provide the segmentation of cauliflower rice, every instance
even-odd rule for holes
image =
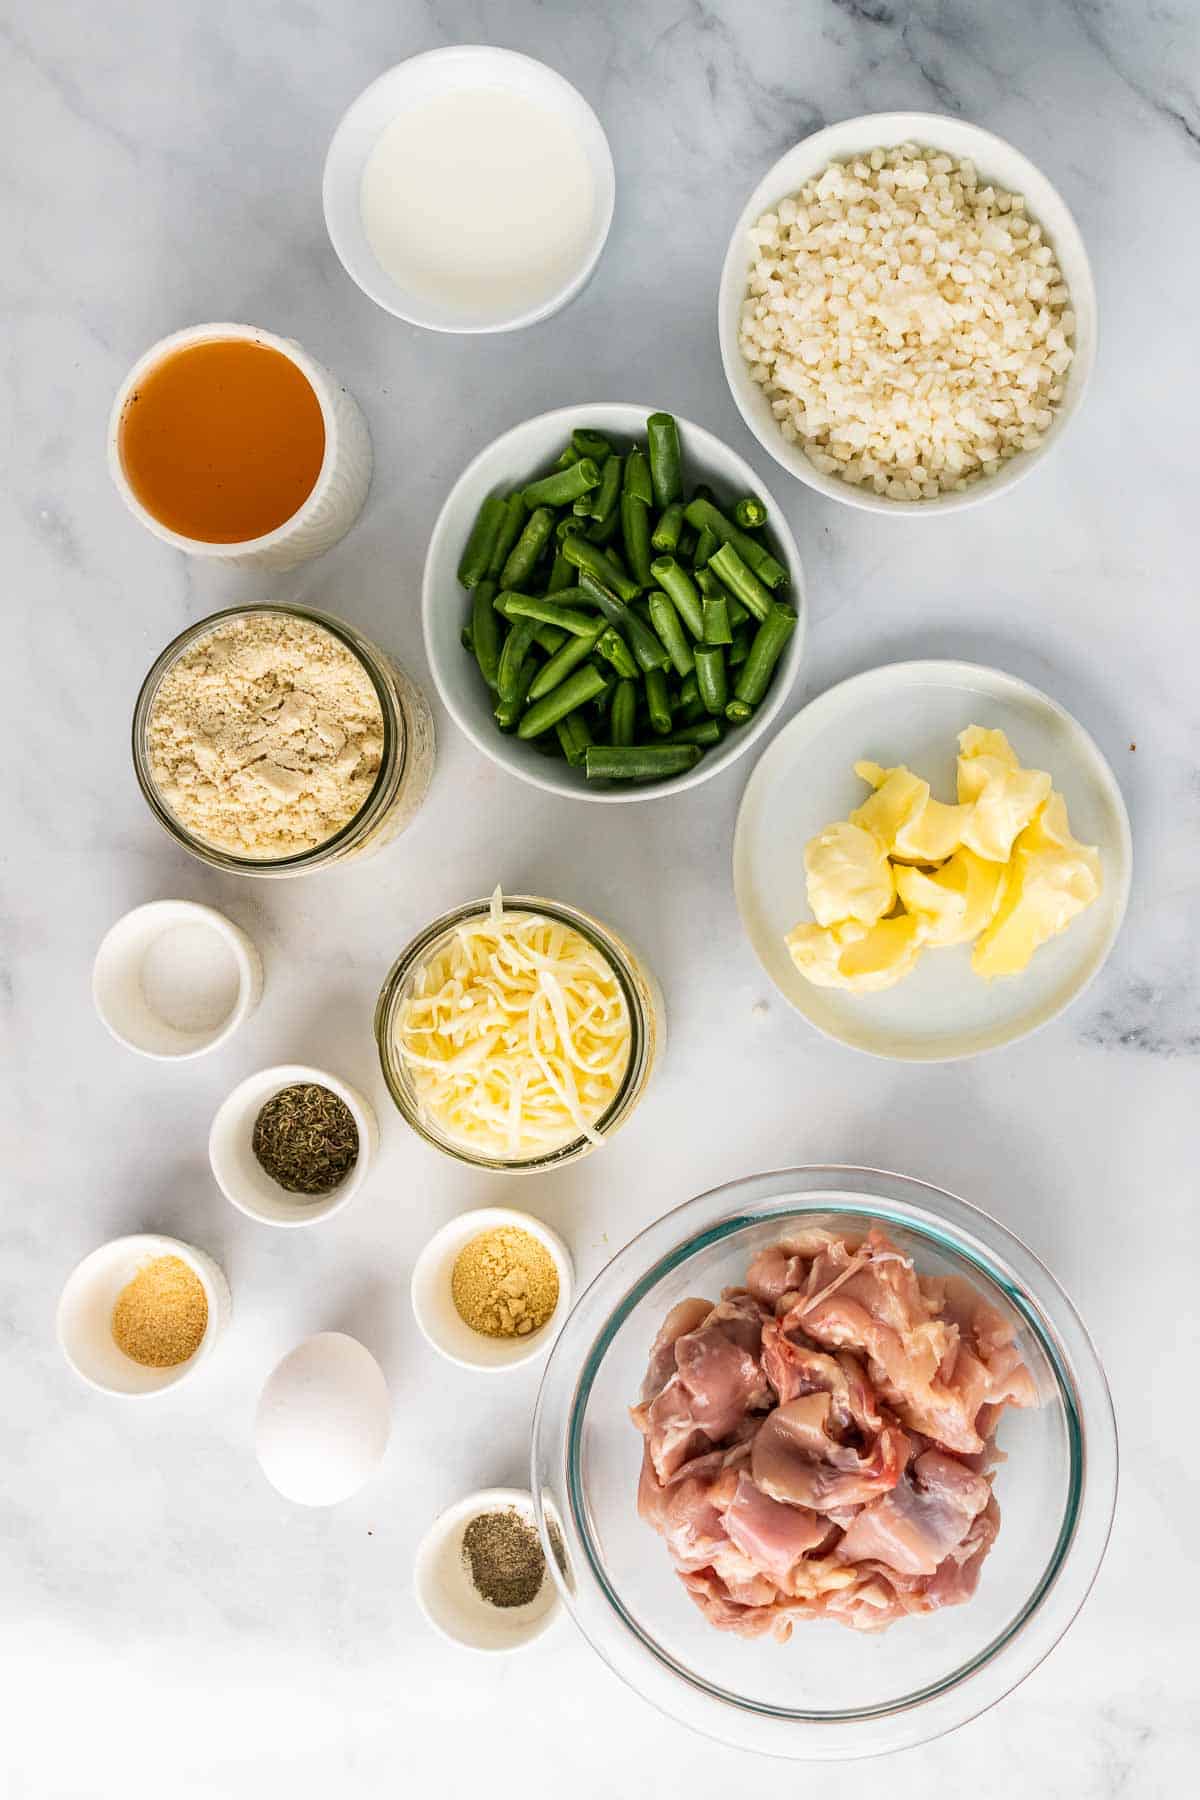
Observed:
[[[749,235],[756,252],[740,323],[740,347],[788,442],[799,444],[816,469],[891,499],[929,500],[994,474],[1005,461],[1040,444],[1063,397],[1075,326],[1068,287],[1038,224],[1027,218],[1023,196],[979,184],[972,163],[908,143],[829,167],[757,222]]]

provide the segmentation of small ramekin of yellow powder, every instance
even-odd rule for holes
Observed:
[[[202,1342],[208,1323],[208,1303],[203,1284],[187,1263],[174,1254],[149,1259],[118,1294],[112,1314],[112,1336],[119,1349],[139,1365],[155,1368],[172,1368],[191,1359]]]
[[[426,1246],[412,1273],[412,1301],[418,1324],[432,1346],[460,1365],[484,1370],[507,1368],[545,1354],[570,1306],[573,1278],[570,1254],[555,1232],[527,1214],[496,1207],[460,1215],[440,1230]]]

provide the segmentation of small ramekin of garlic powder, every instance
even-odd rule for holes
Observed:
[[[151,1233],[113,1240],[82,1260],[63,1288],[57,1316],[58,1341],[71,1366],[87,1383],[111,1394],[133,1397],[156,1393],[190,1376],[210,1351],[231,1313],[229,1287],[221,1270],[206,1254],[176,1239]]]
[[[263,606],[215,615],[168,645],[143,686],[134,723],[135,763],[143,790],[160,820],[196,855],[217,865],[252,873],[298,873],[356,853],[403,828],[421,804],[432,771],[433,727],[427,703],[392,661],[339,621],[289,606]]]
[[[648,1079],[663,1036],[661,997],[652,976],[627,945],[586,915],[548,901],[522,897],[504,902],[498,889],[489,902],[475,902],[438,921],[406,950],[388,977],[376,1011],[376,1032],[385,1078],[400,1111],[429,1142],[468,1163],[491,1168],[529,1169],[561,1164],[598,1147],[631,1113]]]

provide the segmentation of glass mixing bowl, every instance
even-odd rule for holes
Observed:
[[[539,1396],[533,1427],[532,1485],[543,1542],[567,1607],[592,1645],[629,1685],[678,1721],[740,1747],[800,1760],[877,1755],[925,1741],[976,1716],[1019,1683],[1053,1647],[1083,1603],[1106,1549],[1117,1488],[1117,1439],[1108,1387],[1094,1347],[1069,1300],[1037,1258],[998,1222],[948,1193],[895,1174],[830,1165],[757,1175],[714,1190],[665,1215],[620,1252],[581,1297],[553,1349]],[[997,1437],[1005,1457],[994,1479],[1002,1523],[973,1600],[866,1635],[826,1621],[799,1621],[789,1643],[743,1639],[710,1627],[674,1575],[666,1546],[635,1510],[642,1441],[627,1412],[639,1395],[651,1343],[670,1307],[691,1294],[717,1299],[723,1287],[743,1284],[752,1255],[803,1223],[863,1232],[875,1219],[926,1275],[961,1274],[1011,1322],[1040,1399],[1036,1409],[1006,1409]]]

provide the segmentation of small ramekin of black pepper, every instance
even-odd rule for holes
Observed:
[[[215,1180],[231,1203],[248,1216],[274,1226],[295,1227],[318,1223],[344,1208],[363,1185],[378,1146],[378,1125],[372,1106],[356,1088],[327,1072],[304,1065],[282,1065],[256,1072],[236,1087],[218,1110],[210,1130],[209,1157]]]
[[[439,1514],[417,1550],[413,1584],[419,1605],[430,1624],[445,1637],[466,1648],[490,1652],[515,1650],[533,1643],[552,1624],[559,1611],[558,1593],[536,1528],[531,1494],[519,1489],[497,1488],[474,1492]]]

